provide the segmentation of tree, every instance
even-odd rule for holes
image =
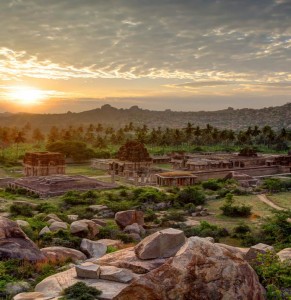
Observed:
[[[42,142],[42,140],[43,142],[45,138],[43,133],[41,132],[39,128],[35,128],[33,131],[32,135],[32,139],[38,143]]]

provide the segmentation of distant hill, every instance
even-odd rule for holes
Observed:
[[[169,110],[161,111],[153,111],[139,108],[138,106],[134,106],[128,109],[118,109],[113,107],[108,104],[104,105],[100,108],[95,109],[78,113],[73,113],[69,112],[65,114],[38,114],[20,113],[14,114],[6,113],[0,114],[0,126],[13,126],[22,127],[29,122],[34,127],[38,127],[43,130],[47,130],[54,125],[60,127],[71,125],[90,124],[102,123],[117,127],[133,122],[133,124],[138,125],[146,124],[150,127],[182,127],[189,122],[195,125],[204,126],[208,123],[219,128],[231,128],[235,130],[242,129],[256,125],[260,126],[269,125],[275,129],[287,128],[291,129],[291,103],[281,106],[264,108],[262,109],[236,109],[230,108],[217,111],[179,112]]]

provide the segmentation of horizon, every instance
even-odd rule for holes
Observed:
[[[291,8],[291,0],[241,1],[231,1],[227,0],[213,1],[164,0],[160,1],[112,0],[74,2],[67,0],[58,1],[14,0],[0,2],[0,112],[63,113],[67,111],[79,112],[92,109],[108,103],[119,108],[128,108],[136,104],[143,109],[160,110],[170,109],[174,111],[213,111],[228,108],[259,108],[283,105],[291,101],[291,74],[289,66],[291,59],[291,26],[290,22]]]

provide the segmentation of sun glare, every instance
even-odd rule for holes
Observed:
[[[25,105],[29,105],[38,104],[41,100],[45,98],[45,92],[41,90],[26,86],[18,86],[14,87],[11,87],[11,88],[8,93],[8,97],[12,100],[15,101],[20,104]]]

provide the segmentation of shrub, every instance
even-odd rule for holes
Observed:
[[[265,254],[258,254],[257,261],[260,262],[253,266],[255,269],[262,283],[267,291],[267,299],[290,299],[291,294],[290,293],[290,289],[288,294],[288,289],[291,285],[291,260],[287,260],[283,262],[281,262],[277,255],[273,252],[269,252]]]
[[[151,209],[147,209],[145,213],[144,220],[147,222],[154,222],[157,218],[157,216],[155,212]]]
[[[47,202],[45,202],[38,204],[38,205],[36,209],[36,210],[42,213],[46,213],[47,214],[51,213],[55,213],[59,212],[59,210],[57,206],[51,203]]]
[[[162,219],[162,222],[172,221],[183,222],[186,220],[183,212],[179,211],[172,211],[168,212]]]
[[[251,232],[251,228],[247,225],[244,223],[240,223],[240,224],[233,228],[233,232],[232,236],[236,238],[244,238],[246,235],[247,234]]]
[[[33,216],[33,212],[31,207],[27,205],[13,203],[10,207],[10,213],[14,216],[22,216],[31,217]]]
[[[224,203],[220,208],[225,216],[236,217],[248,217],[251,213],[251,206],[243,205],[245,204],[239,205],[234,205],[235,201],[232,194],[227,194],[226,197],[226,199]]]
[[[200,205],[205,203],[206,199],[205,193],[196,187],[188,187],[178,192],[177,199],[178,202],[183,205],[190,203],[192,203],[195,205]]]
[[[81,282],[78,282],[73,285],[69,287],[64,290],[64,297],[61,299],[68,300],[92,300],[99,299],[99,297],[102,293],[101,291],[93,287],[88,287],[85,283]]]
[[[218,180],[212,179],[207,180],[209,181],[204,181],[202,184],[202,185],[204,189],[208,189],[211,190],[216,191],[220,189],[221,189],[222,186],[220,185],[222,184],[217,181]]]
[[[208,237],[212,237],[214,238],[216,242],[218,242],[220,237],[224,237],[229,235],[228,231],[224,228],[209,223],[205,221],[201,221],[199,226],[181,228],[184,232],[187,238],[188,237],[193,236]]]

